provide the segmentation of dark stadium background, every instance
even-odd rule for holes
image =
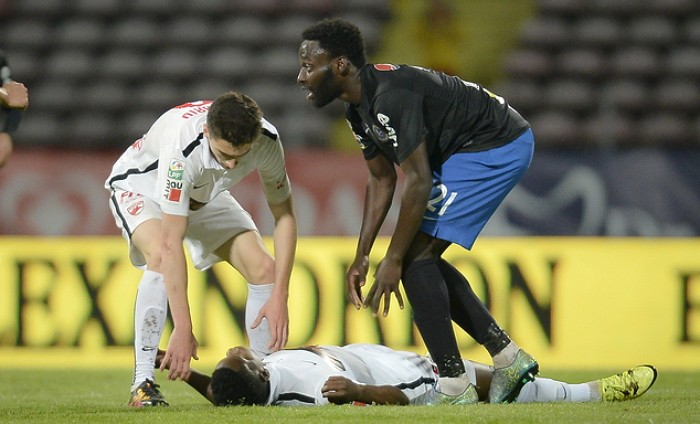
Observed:
[[[327,189],[337,185],[361,200],[364,170],[338,104],[320,113],[307,104],[295,82],[300,31],[322,17],[339,16],[355,21],[363,30],[371,61],[417,64],[441,69],[483,84],[503,96],[532,123],[537,139],[537,151],[530,171],[487,228],[485,235],[697,236],[700,232],[700,153],[700,3],[693,0],[504,0],[425,1],[351,0],[100,0],[0,0],[0,45],[8,55],[14,78],[29,86],[31,103],[15,141],[15,156],[0,173],[1,234],[115,234],[100,185],[112,162],[164,109],[188,100],[211,97],[232,88],[253,96],[281,133],[292,164],[289,174],[312,200],[308,212],[316,215],[301,226],[302,235],[353,234],[357,218],[349,213],[336,220],[337,208],[326,208],[334,190],[315,188],[316,175],[304,158],[319,157],[330,164],[323,176]],[[343,184],[345,174],[331,171],[348,163],[358,176],[351,185]],[[316,222],[341,222],[317,227]],[[254,199],[245,206],[255,210]]]

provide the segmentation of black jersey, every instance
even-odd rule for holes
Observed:
[[[366,159],[371,159],[381,152],[399,165],[425,138],[431,167],[436,167],[457,151],[481,151],[504,145],[515,139],[529,128],[529,123],[503,99],[478,84],[439,72],[414,66],[382,64],[368,64],[360,70],[362,89],[360,106],[346,105],[346,117]]]

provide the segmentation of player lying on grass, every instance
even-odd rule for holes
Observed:
[[[275,352],[261,360],[246,347],[237,347],[229,349],[225,358],[218,362],[211,377],[193,370],[185,381],[216,406],[239,405],[319,406],[330,403],[339,404],[353,403],[362,404],[430,405],[453,403],[452,398],[439,392],[437,370],[430,358],[410,352],[393,350],[382,345],[364,344],[353,344],[345,346],[312,346]],[[641,396],[654,384],[657,374],[656,369],[648,365],[642,365],[602,379],[576,384],[538,377],[524,385],[515,401],[519,403],[538,402],[605,402],[629,400]],[[463,360],[469,380],[468,396],[463,397],[462,405],[487,401],[494,368],[473,361]],[[162,358],[164,352],[159,350],[158,359]]]

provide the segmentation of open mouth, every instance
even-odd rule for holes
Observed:
[[[306,97],[307,100],[313,100],[315,97],[313,93],[309,88],[310,87],[302,86],[301,89],[307,92]]]

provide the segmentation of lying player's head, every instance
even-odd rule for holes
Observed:
[[[207,115],[207,125],[209,137],[223,140],[234,146],[240,146],[250,144],[260,135],[262,128],[262,113],[256,102],[252,99],[244,94],[231,91],[217,97],[211,105]]]
[[[315,106],[322,107],[329,103],[342,94],[340,83],[343,77],[347,77],[350,65],[360,69],[367,62],[361,33],[358,27],[351,23],[341,19],[325,19],[304,30],[302,34],[303,40],[299,49],[299,56],[301,68],[297,79],[298,83],[310,91],[308,99],[312,101]]]
[[[227,350],[227,356],[218,363],[211,379],[211,388],[215,405],[219,406],[236,405],[266,405],[269,394],[269,373],[265,368],[263,362],[252,353],[247,347],[236,347]]]

